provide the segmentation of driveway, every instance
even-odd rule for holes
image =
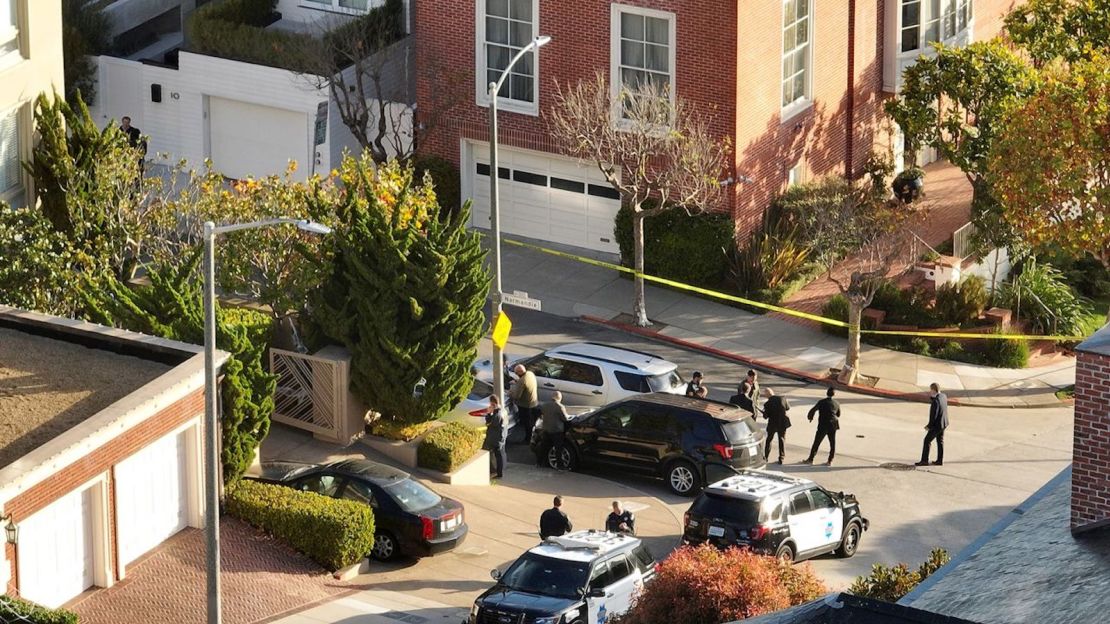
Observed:
[[[223,621],[229,624],[246,624],[262,620],[330,598],[351,588],[334,579],[311,560],[236,519],[226,517],[220,522],[223,608]],[[126,578],[111,588],[89,591],[68,608],[78,613],[82,624],[150,624],[159,622],[181,624],[203,624],[206,620],[205,546],[204,531],[188,527],[136,563],[128,566]]]

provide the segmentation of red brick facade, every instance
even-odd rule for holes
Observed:
[[[1075,393],[1072,480],[1071,530],[1076,533],[1110,523],[1110,343],[1104,336],[1102,349],[1084,351],[1084,345],[1080,345],[1077,357]],[[1109,333],[1110,329],[1103,329],[1101,333]]]
[[[885,2],[897,0],[848,0],[813,2],[811,85],[812,107],[783,120],[780,107],[782,74],[783,0],[753,0],[741,3],[722,0],[630,0],[619,3],[595,0],[540,0],[538,31],[554,38],[540,53],[539,117],[509,112],[499,112],[499,141],[504,145],[552,153],[558,152],[542,117],[552,104],[555,83],[570,84],[610,70],[611,4],[621,4],[673,12],[676,20],[676,93],[703,111],[713,111],[715,130],[733,144],[735,171],[753,182],[730,187],[727,209],[732,211],[742,236],[757,225],[768,202],[786,186],[789,171],[799,165],[803,180],[830,175],[858,176],[872,149],[887,151],[891,148],[890,130],[881,106],[890,94],[882,92]],[[416,97],[418,109],[443,101],[457,102],[448,117],[429,128],[420,149],[460,164],[459,138],[487,140],[487,111],[475,103],[475,2],[470,0],[412,0],[416,58]],[[998,33],[1002,15],[1020,0],[981,0],[975,3],[975,39],[986,39]]]
[[[119,568],[116,527],[114,482],[112,468],[118,463],[204,412],[204,392],[201,388],[151,416],[140,424],[124,432],[49,478],[11,499],[4,506],[5,515],[10,513],[17,524],[24,519],[98,476],[107,473],[108,505],[108,521],[112,578],[119,581]],[[18,588],[18,546],[6,544],[6,558],[11,568],[9,592]]]

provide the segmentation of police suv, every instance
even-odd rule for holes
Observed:
[[[855,495],[828,491],[811,481],[776,472],[746,470],[735,476],[715,483],[704,489],[685,514],[683,540],[685,544],[711,543],[721,548],[737,546],[795,561],[833,552],[842,557],[851,557],[856,553],[862,533],[869,528],[869,521],[862,516]]]
[[[604,624],[609,617],[629,610],[634,596],[655,574],[655,560],[640,540],[632,536],[592,530],[585,530],[547,539],[521,556],[503,572],[495,569],[490,573],[497,583],[477,598],[471,610],[468,624]]]

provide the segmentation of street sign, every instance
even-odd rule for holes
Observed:
[[[512,324],[507,315],[502,311],[494,321],[492,335],[492,340],[499,349],[504,349],[509,336]]]
[[[526,292],[518,291],[514,291],[514,294],[502,294],[502,304],[511,305],[539,311],[541,310],[541,301],[537,299],[533,299],[529,298]]]

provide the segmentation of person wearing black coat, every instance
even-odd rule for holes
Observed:
[[[806,464],[812,464],[820,445],[824,438],[829,438],[830,450],[826,465],[831,465],[835,456],[836,444],[836,433],[839,428],[839,419],[841,412],[839,403],[834,399],[836,389],[829,387],[826,393],[826,398],[819,401],[809,410],[807,417],[811,423],[814,418],[814,413],[818,414],[818,425],[811,451],[808,458],[801,463]]]
[[[781,465],[785,458],[785,434],[791,423],[787,413],[790,408],[789,402],[783,397],[776,396],[772,388],[764,388],[764,394],[767,398],[763,406],[763,414],[767,420],[765,450],[765,460],[769,458],[773,439],[777,434],[779,454],[777,463]]]
[[[490,451],[492,464],[491,472],[497,478],[503,478],[503,473],[506,462],[506,452],[505,448],[507,439],[508,431],[506,424],[506,416],[497,395],[491,395],[489,399],[490,403],[485,416],[486,431],[482,449]]]
[[[553,500],[553,508],[544,511],[541,515],[539,525],[539,532],[541,539],[545,540],[549,537],[565,535],[573,530],[572,524],[566,513],[561,510],[562,500],[561,496],[556,495]]]
[[[935,382],[930,385],[930,411],[928,424],[924,427],[927,431],[923,443],[923,447],[920,461],[914,465],[919,466],[928,466],[931,443],[935,438],[937,446],[937,459],[932,465],[943,466],[944,445],[943,440],[945,430],[949,424],[947,396],[939,390],[939,385]]]

